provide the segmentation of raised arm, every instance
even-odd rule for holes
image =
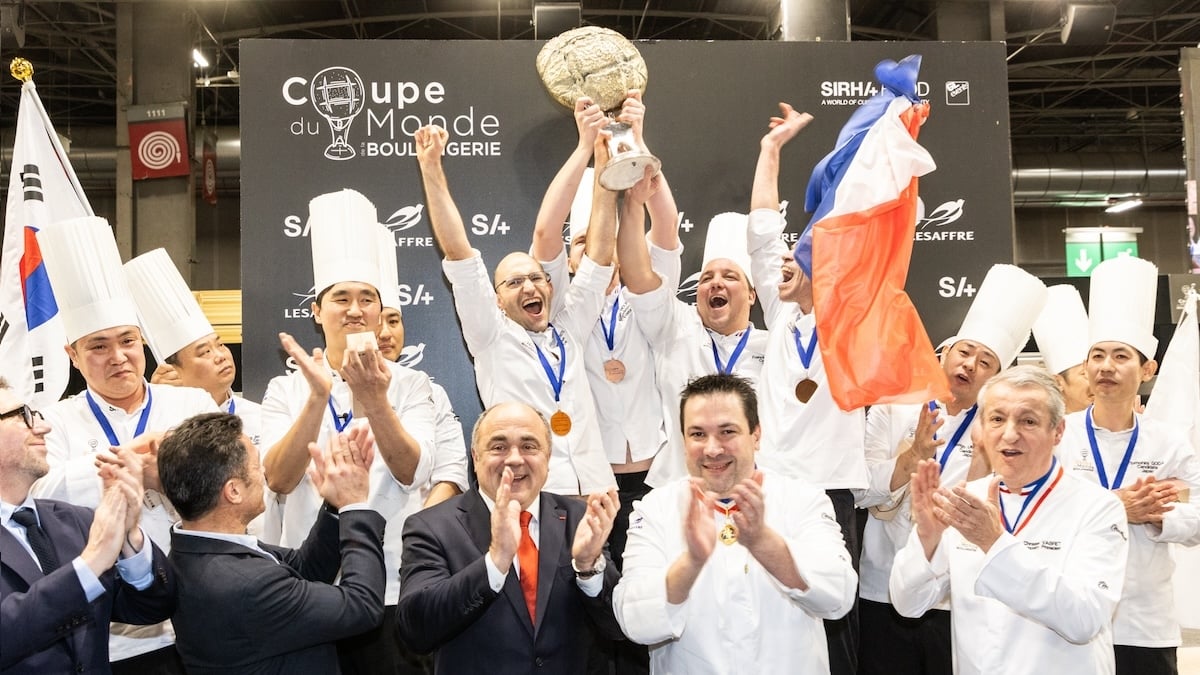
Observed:
[[[426,197],[426,207],[429,214],[433,234],[446,260],[461,260],[471,257],[473,253],[461,215],[450,193],[442,162],[442,158],[449,136],[445,130],[435,125],[428,125],[417,130],[414,139]]]
[[[286,353],[293,358],[309,386],[309,395],[298,411],[289,406],[287,394],[270,386],[263,401],[264,418],[270,422],[278,421],[280,429],[288,418],[292,420],[283,436],[266,450],[263,465],[268,487],[277,494],[284,495],[291,493],[300,482],[309,464],[308,443],[315,441],[318,437],[332,387],[332,377],[325,364],[323,352],[319,347],[309,354],[288,334],[280,332],[280,342]]]
[[[583,174],[592,156],[595,142],[599,131],[608,122],[603,111],[586,96],[576,100],[574,116],[578,132],[578,141],[576,147],[548,186],[537,215],[530,253],[539,261],[553,260],[563,249],[562,226],[570,211],[573,200],[580,186]]]
[[[585,247],[585,255],[598,265],[607,266],[612,264],[617,226],[617,193],[602,187],[599,178],[610,158],[606,140],[610,135],[606,132],[598,134],[594,142],[594,149],[596,160],[596,170],[594,174],[593,198]]]
[[[678,209],[664,173],[660,170],[654,179],[654,189],[644,204],[650,212],[651,225],[648,237],[650,242],[659,248],[670,251],[675,250],[679,245],[678,230]],[[645,107],[640,90],[629,90],[617,119],[630,125],[635,138],[643,149],[652,154],[644,136]]]
[[[757,161],[751,195],[750,209],[766,208],[778,211],[780,207],[778,184],[781,150],[797,133],[814,119],[810,114],[797,112],[788,103],[779,102],[781,117],[772,117],[769,123],[770,131],[760,140],[760,153]]]
[[[367,349],[360,352],[348,349],[341,375],[349,386],[356,403],[366,415],[375,438],[375,447],[395,480],[408,487],[418,481],[418,469],[425,451],[432,452],[434,443],[434,412],[427,378],[413,378],[403,386],[403,406],[393,410],[394,402],[390,395],[390,386],[393,375],[386,360],[378,350]],[[427,460],[426,465],[431,466],[433,462]]]
[[[621,208],[620,216],[621,226],[617,233],[617,252],[620,263],[621,279],[629,291],[636,294],[645,294],[658,288],[663,280],[653,271],[645,240],[645,204],[651,199],[654,189],[660,184],[648,166],[644,177],[626,192]]]

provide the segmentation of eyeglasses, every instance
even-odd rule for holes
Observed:
[[[518,275],[506,279],[497,284],[497,288],[502,286],[510,290],[515,290],[521,288],[527,280],[536,286],[540,286],[550,282],[547,274],[535,272],[527,275]]]
[[[36,423],[44,422],[44,418],[40,412],[31,408],[26,404],[22,404],[21,406],[12,410],[6,412],[0,413],[0,420],[6,419],[15,416],[20,415],[23,421],[29,429],[33,429]]]

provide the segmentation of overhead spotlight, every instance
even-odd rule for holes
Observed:
[[[1143,203],[1142,199],[1134,198],[1126,199],[1115,203],[1105,209],[1105,213],[1120,213],[1128,211],[1141,206]]]
[[[195,67],[206,68],[210,65],[206,57],[202,54],[198,48],[194,48],[192,54]]]

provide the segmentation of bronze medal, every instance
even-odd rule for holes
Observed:
[[[550,427],[554,434],[560,436],[565,436],[570,433],[572,426],[572,422],[570,416],[563,411],[559,410],[554,413],[550,418]]]
[[[795,388],[795,395],[798,400],[803,403],[808,403],[814,393],[816,392],[818,385],[815,381],[806,378],[798,383]]]
[[[727,546],[730,546],[736,543],[738,538],[738,532],[736,526],[731,522],[727,522],[722,528],[719,533],[719,538],[722,543]]]
[[[619,383],[624,379],[626,372],[623,362],[615,358],[605,361],[603,366],[606,379],[612,383]]]

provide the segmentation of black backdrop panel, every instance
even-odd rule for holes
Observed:
[[[370,197],[397,236],[407,342],[404,362],[430,373],[445,387],[468,428],[480,409],[473,376],[423,206],[423,193],[409,135],[430,120],[450,128],[452,147],[444,162],[452,190],[475,244],[490,269],[505,252],[527,248],[542,192],[577,141],[572,115],[546,95],[533,65],[541,41],[484,42],[246,40],[242,45],[242,254],[244,387],[247,397],[260,399],[269,378],[288,369],[275,335],[286,330],[310,349],[322,341],[309,315],[313,281],[305,222],[310,198],[348,186]],[[694,288],[708,219],[721,211],[746,210],[759,140],[781,100],[817,118],[784,152],[780,195],[792,201],[787,235],[794,238],[804,227],[803,194],[812,166],[828,151],[856,105],[874,92],[873,67],[879,60],[922,54],[921,95],[931,102],[931,114],[919,138],[939,165],[920,185],[923,212],[907,286],[935,344],[955,331],[988,267],[1014,259],[1004,46],[996,43],[798,43],[794,42],[638,42],[648,66],[646,137],[652,151],[662,159],[684,219],[681,234],[685,247],[681,298]],[[323,117],[318,104],[327,111],[361,108],[344,129],[345,147],[331,149],[334,122]]]

